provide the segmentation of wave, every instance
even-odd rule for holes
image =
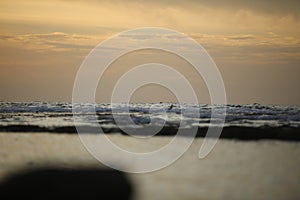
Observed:
[[[121,104],[77,104],[74,110],[71,103],[53,102],[0,102],[0,132],[37,132],[60,133],[77,133],[76,127],[85,132],[90,133],[99,133],[97,126],[101,126],[103,133],[119,133],[126,134],[124,129],[130,130],[134,134],[142,134],[147,135],[149,127],[155,130],[162,129],[155,135],[175,135],[179,129],[188,132],[192,129],[197,128],[197,137],[204,137],[209,126],[224,127],[220,138],[251,139],[269,139],[292,140],[299,140],[300,130],[300,106],[263,105],[254,104],[242,105],[228,105],[186,104],[162,103],[141,103]],[[223,116],[223,110],[226,110],[225,124],[218,123]],[[212,109],[217,113],[212,116]],[[132,122],[132,124],[128,122],[129,118]],[[75,125],[74,119],[76,119],[76,126]]]

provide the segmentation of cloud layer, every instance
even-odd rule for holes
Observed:
[[[16,0],[9,1],[0,1],[0,92],[5,100],[23,100],[27,94],[29,100],[36,99],[46,100],[50,98],[64,100],[70,100],[72,85],[77,69],[90,50],[102,41],[121,31],[134,28],[154,26],[174,29],[192,37],[206,48],[219,67],[224,77],[228,90],[229,102],[236,103],[251,103],[252,101],[270,103],[295,103],[300,102],[298,91],[300,67],[300,0],[273,1],[249,0],[189,0],[185,1],[177,0],[155,0],[151,1],[141,0],[50,0],[41,1],[37,0],[20,1]],[[51,91],[58,94],[49,94],[44,91]],[[142,40],[142,36],[134,38]]]

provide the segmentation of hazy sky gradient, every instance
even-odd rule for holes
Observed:
[[[272,104],[300,104],[299,80],[300,67],[300,1],[294,0],[283,1],[239,0],[182,1],[176,0],[155,1],[131,0],[114,0],[110,1],[92,0],[87,1],[79,0],[34,0],[20,1],[14,0],[6,1],[0,0],[0,86],[1,100],[10,101],[28,101],[37,100],[60,101],[71,101],[73,83],[77,71],[85,56],[100,42],[118,32],[137,27],[154,26],[169,28],[185,33],[193,38],[206,48],[216,63],[223,77],[227,93],[228,103],[250,103],[254,102]],[[147,101],[157,101],[163,92],[155,87],[149,87],[143,91],[148,92]],[[205,86],[200,83],[198,95],[204,94],[202,101],[207,103],[209,100]],[[144,95],[142,89],[136,96],[136,101],[142,101]],[[161,101],[169,101],[171,95],[167,94]],[[107,97],[98,101],[108,101]],[[109,78],[115,76],[108,73]]]

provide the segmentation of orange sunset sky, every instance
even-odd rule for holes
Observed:
[[[294,0],[275,0],[271,1],[253,0],[201,0],[197,1],[159,0],[148,1],[144,0],[113,0],[109,1],[95,0],[28,0],[24,1],[14,0],[0,0],[0,101],[71,101],[73,84],[77,71],[86,55],[98,44],[105,39],[115,34],[132,28],[153,26],[174,29],[191,37],[200,43],[209,53],[214,60],[222,74],[227,94],[228,103],[252,103],[256,102],[267,104],[300,104],[300,1]],[[144,88],[145,95],[141,88],[136,95],[136,101],[172,101],[171,94],[164,89],[149,86]],[[203,98],[200,102],[210,102],[205,86],[199,83],[198,89],[199,96],[203,94]],[[109,101],[107,96],[100,94],[99,101]],[[109,80],[113,80],[114,73],[108,73]],[[170,65],[175,64],[181,61],[170,61]]]

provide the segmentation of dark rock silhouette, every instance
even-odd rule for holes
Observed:
[[[31,171],[25,171],[9,178],[0,184],[0,199],[29,199],[33,200],[38,199],[86,199],[90,200],[99,199],[130,199],[132,192],[132,187],[124,173],[118,171],[112,170],[87,169],[79,170],[74,170],[51,168],[41,169]]]

